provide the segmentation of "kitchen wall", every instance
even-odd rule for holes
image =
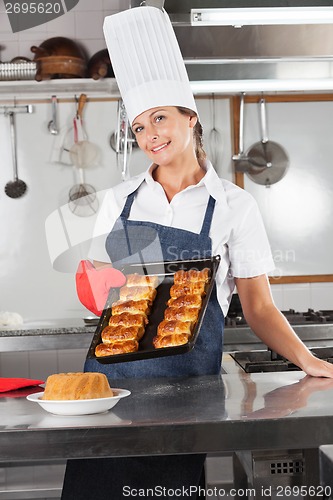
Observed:
[[[76,298],[74,283],[73,258],[66,273],[53,268],[47,243],[45,224],[51,214],[67,203],[69,188],[78,181],[78,173],[73,167],[59,163],[61,145],[70,127],[75,110],[74,101],[59,105],[60,135],[52,136],[47,129],[47,124],[51,117],[50,103],[34,104],[34,113],[16,116],[19,176],[28,184],[28,193],[20,199],[10,199],[2,192],[0,196],[1,229],[0,248],[0,310],[20,313],[25,322],[40,321],[47,318],[80,318],[87,314]],[[31,57],[30,46],[53,36],[65,36],[78,40],[86,48],[88,56],[105,47],[102,31],[103,16],[129,7],[127,1],[97,0],[93,3],[88,0],[80,0],[77,6],[64,16],[41,26],[16,34],[12,33],[2,4],[0,4],[0,22],[1,60],[6,62],[17,55]],[[98,166],[85,170],[85,180],[100,192],[121,181],[120,171],[117,166],[115,154],[108,143],[116,125],[117,102],[88,102],[84,115],[86,128],[90,140],[98,145],[101,154]],[[312,284],[273,285],[273,294],[278,306],[282,309],[332,308],[331,300],[333,285],[329,283]],[[225,99],[215,99],[217,125],[221,133],[223,150],[217,169],[220,175],[232,180],[230,115],[229,102]],[[1,158],[0,182],[1,190],[12,177],[12,164],[8,118],[0,114],[0,136]],[[201,121],[205,129],[205,144],[209,146],[209,133],[212,127],[212,100],[197,98]],[[147,162],[141,152],[134,151],[130,168],[133,175],[146,168]],[[76,217],[76,224],[82,225],[82,233],[89,233],[94,221],[93,217]],[[331,116],[325,114],[321,129],[313,131],[313,148],[324,128],[329,129]],[[284,126],[286,118],[285,109],[275,105],[282,111],[277,113],[276,128]],[[291,137],[287,147],[291,157],[297,154],[301,144],[293,142]],[[255,135],[257,117],[253,117],[247,125]],[[79,253],[74,257],[85,258],[85,254]],[[247,134],[247,141],[255,137]],[[299,110],[307,111],[299,104]],[[78,85],[77,94],[81,91]]]

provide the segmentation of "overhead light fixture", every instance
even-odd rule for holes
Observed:
[[[270,7],[258,8],[255,7],[251,8],[218,8],[196,9],[191,9],[191,26],[229,26],[240,27],[248,25],[274,25],[297,24],[328,24],[333,23],[333,7]]]

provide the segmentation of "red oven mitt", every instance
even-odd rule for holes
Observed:
[[[27,387],[39,385],[44,383],[44,381],[43,380],[39,380],[22,378],[0,378],[0,393],[10,391]]]
[[[117,288],[122,286],[126,283],[126,278],[122,272],[112,267],[107,267],[96,269],[91,262],[87,260],[83,260],[79,264],[76,274],[76,284],[77,294],[80,301],[85,307],[99,317],[104,309],[110,288]]]

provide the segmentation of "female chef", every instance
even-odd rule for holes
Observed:
[[[105,247],[98,244],[100,237],[92,246],[90,254],[93,264],[87,261],[81,262],[76,278],[78,295],[83,305],[99,315],[103,308],[109,288],[124,285],[125,279],[119,269],[128,262],[156,262],[221,255],[216,282],[195,347],[188,354],[113,364],[101,364],[92,359],[86,359],[85,371],[104,371],[110,379],[130,377],[194,376],[220,373],[223,341],[223,326],[232,293],[236,285],[246,319],[251,328],[265,344],[297,365],[309,375],[333,378],[333,365],[315,358],[299,339],[273,302],[266,273],[275,268],[262,221],[255,201],[250,195],[230,182],[220,179],[202,150],[202,131],[183,60],[170,21],[165,13],[155,7],[139,7],[105,18],[104,31],[113,67],[131,126],[139,146],[149,158],[151,165],[146,172],[111,189],[105,198],[96,226],[96,236],[106,234]],[[170,488],[176,485],[198,485],[205,455],[178,457],[145,457],[137,459],[102,459],[68,462],[62,500],[76,499],[107,498],[121,499],[123,485],[161,484]]]

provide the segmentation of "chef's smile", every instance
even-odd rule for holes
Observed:
[[[168,147],[171,142],[172,141],[169,141],[159,146],[157,146],[151,149],[151,152],[154,153],[158,153],[163,150],[164,150]]]

